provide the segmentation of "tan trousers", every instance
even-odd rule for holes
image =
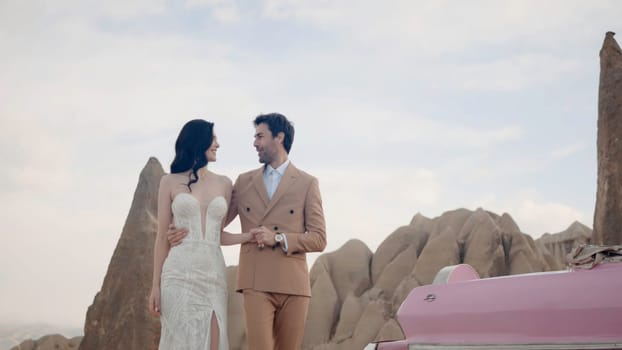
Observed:
[[[249,289],[243,290],[246,319],[246,325],[248,346],[248,350],[300,350],[310,298],[303,296],[262,292]]]

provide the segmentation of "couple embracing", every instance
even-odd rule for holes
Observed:
[[[153,285],[149,301],[150,312],[161,318],[160,350],[228,350],[227,325],[227,291],[224,259],[220,245],[241,244],[236,291],[243,293],[248,350],[294,350],[300,348],[310,299],[310,285],[305,253],[323,251],[326,245],[325,223],[318,180],[294,166],[288,159],[294,136],[294,127],[284,115],[273,113],[257,116],[254,121],[255,131],[253,144],[263,167],[239,175],[234,185],[226,176],[218,175],[208,170],[208,163],[216,160],[217,142],[212,123],[202,120],[193,120],[184,125],[175,144],[175,158],[171,165],[171,173],[162,177],[158,198],[158,230],[154,251]],[[236,216],[240,218],[242,233],[230,233],[223,230]]]

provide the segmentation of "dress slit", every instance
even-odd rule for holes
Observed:
[[[219,348],[220,336],[220,325],[218,319],[214,310],[212,310],[212,313],[210,323],[210,331],[209,329],[210,335],[210,350],[218,350]]]

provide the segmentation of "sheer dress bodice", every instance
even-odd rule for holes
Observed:
[[[172,203],[172,209],[174,216],[174,223],[176,227],[184,227],[189,229],[189,234],[182,244],[194,241],[199,241],[203,240],[209,243],[220,245],[220,236],[222,220],[227,211],[227,207],[226,200],[221,196],[214,197],[207,205],[205,219],[203,219],[204,212],[201,208],[199,200],[189,193],[178,193],[175,197]]]

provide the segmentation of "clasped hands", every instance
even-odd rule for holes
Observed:
[[[266,245],[271,247],[276,244],[275,237],[276,233],[264,226],[260,226],[252,229],[247,233],[240,233],[243,237],[242,243],[256,243],[259,249],[263,249]],[[167,239],[171,247],[179,245],[188,234],[188,230],[185,228],[181,228],[177,229],[173,224],[170,224],[167,233]]]
[[[249,233],[252,235],[252,242],[256,242],[259,248],[259,249],[263,249],[265,245],[272,247],[277,243],[275,239],[276,233],[264,226],[261,226],[256,228],[251,229]]]

